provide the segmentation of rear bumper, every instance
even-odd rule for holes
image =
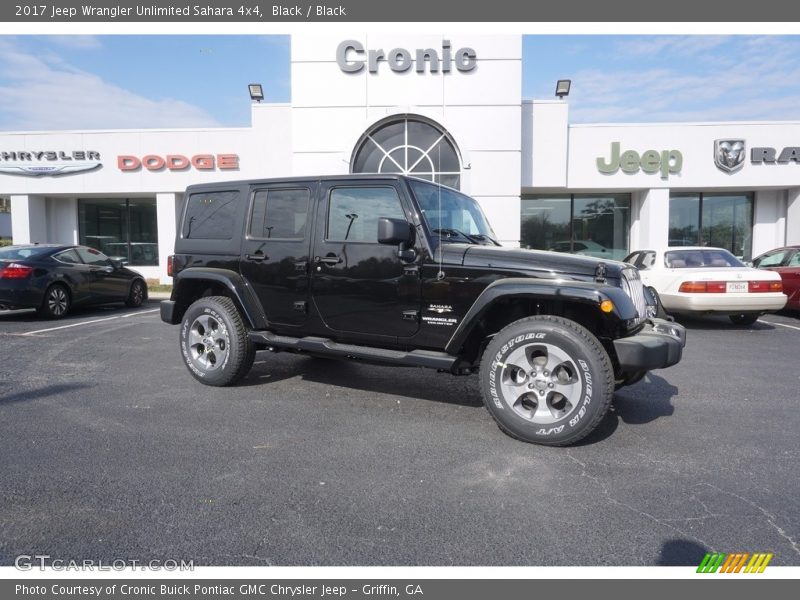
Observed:
[[[782,309],[786,305],[787,295],[780,293],[702,294],[680,293],[682,294],[661,294],[660,298],[664,307],[668,311],[682,312],[719,313],[725,314],[729,313],[774,311]]]
[[[24,280],[17,282],[14,281],[10,282],[4,281],[3,286],[0,290],[0,309],[9,309],[36,308],[41,305],[43,298],[43,290],[32,288],[28,280]]]
[[[621,371],[629,373],[664,368],[677,364],[681,360],[682,352],[686,342],[686,332],[685,328],[676,323],[660,319],[654,319],[639,333],[630,337],[613,341]]]

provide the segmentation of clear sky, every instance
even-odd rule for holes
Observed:
[[[267,101],[290,102],[289,36],[74,36],[56,36],[0,36],[0,130],[34,130],[219,126],[248,126],[250,115],[247,83],[262,82]],[[569,99],[571,122],[723,121],[728,120],[800,120],[800,36],[558,36],[524,36],[523,65],[523,98],[552,98],[557,78],[572,78],[573,86]]]

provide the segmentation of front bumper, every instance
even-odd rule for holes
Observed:
[[[621,371],[630,373],[665,368],[676,364],[681,360],[682,352],[686,342],[686,331],[684,327],[674,322],[658,319],[652,319],[641,332],[633,336],[614,340],[614,345]]]

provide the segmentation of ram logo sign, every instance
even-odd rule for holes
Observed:
[[[744,164],[745,156],[746,152],[745,147],[745,140],[737,139],[720,139],[714,141],[714,160],[717,167],[727,173],[733,173],[741,169]]]

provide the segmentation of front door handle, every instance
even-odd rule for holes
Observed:
[[[324,257],[316,256],[314,260],[317,263],[324,263],[328,265],[335,265],[341,263],[342,259],[338,256],[334,255],[329,255]]]
[[[249,260],[260,261],[262,261],[268,258],[265,254],[261,253],[257,253],[255,254],[246,254],[246,258]]]

